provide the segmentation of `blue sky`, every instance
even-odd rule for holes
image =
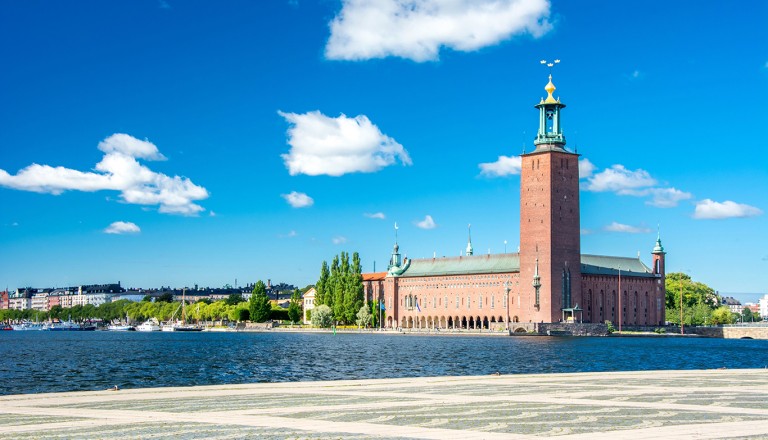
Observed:
[[[0,17],[0,98],[0,288],[60,286],[120,281],[130,287],[241,285],[261,278],[303,286],[316,281],[321,263],[343,250],[360,252],[365,270],[385,269],[398,223],[401,250],[411,258],[460,254],[470,222],[475,253],[516,251],[519,240],[519,180],[516,156],[532,145],[548,71],[538,60],[562,59],[553,71],[556,93],[566,105],[562,123],[569,147],[582,155],[581,227],[583,253],[650,257],[659,224],[670,271],[682,271],[722,292],[768,292],[768,146],[763,133],[768,121],[768,6],[765,2],[677,1],[477,1],[295,0],[206,2],[148,1],[3,2]]]

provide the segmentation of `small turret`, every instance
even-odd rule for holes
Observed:
[[[653,274],[664,277],[665,271],[665,255],[666,253],[662,245],[659,231],[655,245],[652,252],[653,258]]]
[[[468,227],[468,243],[466,249],[466,255],[468,256],[472,256],[473,254],[473,247],[471,241],[471,224],[469,224]]]

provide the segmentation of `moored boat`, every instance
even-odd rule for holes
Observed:
[[[53,322],[43,326],[42,330],[49,331],[94,331],[97,327],[94,325],[78,324],[71,321],[62,321],[58,322]]]
[[[108,331],[134,331],[137,329],[136,328],[130,325],[111,324],[107,328]]]
[[[152,320],[148,320],[136,327],[136,330],[141,332],[145,332],[160,331],[161,329],[159,325],[156,321]]]

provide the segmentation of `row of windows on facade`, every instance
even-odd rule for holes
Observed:
[[[401,305],[410,310],[415,308],[418,303],[418,307],[429,308],[429,299],[420,304],[418,301],[418,296],[408,295],[401,300]],[[477,302],[478,309],[483,309],[483,304],[490,305],[490,308],[495,308],[495,296],[485,297],[479,294]],[[449,305],[448,296],[445,296],[441,299],[434,297],[432,299],[432,308],[436,308],[443,305],[446,310]],[[455,296],[455,303],[456,309],[458,309],[465,304],[464,299],[457,295]],[[472,302],[471,295],[466,296],[466,304],[468,309],[471,308]],[[502,299],[502,307],[507,307],[507,296],[505,295]]]

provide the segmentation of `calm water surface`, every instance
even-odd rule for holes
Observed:
[[[674,369],[765,368],[768,364],[768,341],[688,338],[588,338],[433,336],[359,334],[293,333],[247,333],[33,332],[0,332],[0,394],[11,394],[103,389],[116,385],[126,388],[344,379],[413,377],[448,375],[482,375],[497,372],[504,374]]]

